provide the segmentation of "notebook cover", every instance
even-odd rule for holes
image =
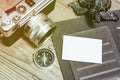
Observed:
[[[98,27],[100,28],[96,28],[88,30],[82,31],[75,33],[71,34],[71,36],[83,37],[90,38],[98,39],[102,39],[102,51],[103,49],[102,54],[103,52],[102,56],[103,60],[102,59],[102,64],[95,64],[91,63],[79,62],[70,61],[70,63],[75,79],[76,80],[115,80],[120,79],[120,59],[119,61],[120,56],[118,52],[117,48],[115,44],[110,30],[109,31],[109,27]]]
[[[92,28],[101,26],[105,26],[105,25],[110,27],[111,32],[115,40],[116,45],[117,43],[117,48],[118,48],[120,52],[120,42],[119,37],[118,35],[119,31],[116,31],[116,27],[120,26],[120,20],[117,22],[107,21],[99,23],[93,23],[89,20],[85,18],[87,17],[83,16],[80,16],[82,17],[74,19],[58,22],[56,24],[57,28],[53,36],[52,37],[56,52],[60,66],[64,79],[65,80],[75,80],[75,77],[74,79],[73,73],[71,68],[70,63],[69,61],[64,61],[60,58],[62,58],[62,53],[61,55],[62,49],[62,35],[65,35],[70,34],[84,30],[87,30]],[[117,14],[118,14],[119,18],[120,16],[120,10],[116,11],[113,12]]]

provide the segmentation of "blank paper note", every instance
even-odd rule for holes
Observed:
[[[63,44],[62,55],[62,59],[65,60],[76,61],[83,62],[98,63],[102,63],[102,40],[100,39],[96,39],[88,38],[80,37],[72,36],[64,35],[63,38]]]

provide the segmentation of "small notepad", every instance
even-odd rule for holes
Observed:
[[[100,39],[96,39],[90,38],[80,37],[72,36],[64,35],[63,38],[63,44],[62,55],[62,59],[65,60],[76,61],[83,62],[98,63],[102,63],[102,40]]]

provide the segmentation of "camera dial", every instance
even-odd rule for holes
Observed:
[[[12,23],[11,22],[11,21],[9,17],[8,17],[6,13],[3,13],[2,17],[1,18],[1,24],[6,26]]]

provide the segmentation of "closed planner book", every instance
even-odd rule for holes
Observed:
[[[120,79],[119,76],[120,78],[119,61],[120,63],[118,56],[119,58],[120,52],[120,20],[116,22],[108,21],[103,22],[99,23],[94,23],[88,22],[84,16],[80,16],[82,17],[74,19],[58,22],[56,24],[57,28],[53,36],[52,37],[56,52],[56,54],[58,58],[59,63],[64,79],[65,80],[115,80]],[[73,33],[74,36],[78,36],[78,35],[82,37],[87,36],[93,38],[91,37],[95,36],[99,38],[101,37],[95,34],[96,30],[91,29],[93,30],[88,30],[94,27],[101,27],[105,26],[110,26],[106,28],[105,29],[105,30],[101,28],[97,30],[101,36],[105,37],[104,39],[105,40],[104,43],[106,40],[110,40],[108,42],[103,44],[103,46],[105,53],[103,56],[103,65],[94,64],[86,63],[73,62],[64,60],[62,60],[62,47],[63,41],[62,36],[64,35],[68,35]],[[115,13],[120,17],[120,10],[116,11],[112,11]],[[109,67],[107,67],[111,64],[113,66]],[[109,46],[114,46],[115,44],[115,47],[111,47]],[[91,69],[94,69],[94,68],[96,69],[91,71]],[[86,35],[88,34],[92,36],[90,36]],[[112,44],[109,43],[112,42]],[[115,51],[115,52],[112,51],[116,50]],[[106,37],[104,36],[108,36]],[[117,45],[117,49],[116,47]],[[117,54],[117,58],[116,56]],[[77,71],[78,69],[78,73]],[[84,32],[81,32],[82,31]],[[113,60],[110,60],[111,59]],[[85,72],[86,71],[88,72]],[[99,78],[96,78],[97,77]]]
[[[89,63],[81,62],[74,62],[70,61],[70,65],[72,69],[75,80],[115,80],[120,79],[120,63],[119,58],[120,58],[118,50],[116,46],[112,37],[112,35],[109,29],[109,27],[100,27],[98,28],[92,29],[79,32],[71,34],[73,36],[82,37],[91,38],[98,39],[102,39],[102,59],[103,57],[102,62],[102,64]]]

